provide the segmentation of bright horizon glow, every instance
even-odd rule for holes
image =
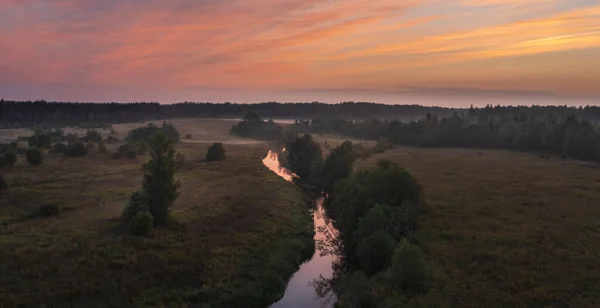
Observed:
[[[495,104],[600,104],[600,0],[251,0],[170,0],[0,0],[0,97],[17,100],[102,101],[157,101],[168,103],[181,101],[250,102],[273,101],[367,101],[391,103],[456,106]]]

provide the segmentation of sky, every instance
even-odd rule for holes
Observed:
[[[248,102],[273,101],[370,101],[386,103],[417,103],[427,105],[485,104],[492,100],[510,103],[566,104],[600,104],[600,0],[169,0],[0,0],[0,96],[6,99],[76,101],[157,101],[168,103],[181,101]]]

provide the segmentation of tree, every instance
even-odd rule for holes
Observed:
[[[26,157],[28,163],[33,166],[37,166],[41,164],[43,161],[43,154],[41,150],[37,148],[32,148],[27,150]]]
[[[6,165],[10,167],[14,166],[17,160],[17,156],[14,150],[11,149],[11,150],[6,151],[3,156],[4,156],[4,158]]]
[[[322,160],[321,156],[322,152],[319,144],[314,141],[311,135],[304,135],[304,136],[296,138],[286,151],[288,154],[287,160],[291,172],[295,173],[301,181],[305,182],[317,180],[315,179],[317,167],[321,164]]]
[[[335,182],[350,175],[353,164],[356,158],[353,143],[349,141],[346,141],[332,150],[325,160],[323,166],[323,173],[321,177],[321,186],[322,190],[328,193],[331,193]]]
[[[159,225],[165,223],[169,213],[169,209],[177,198],[179,194],[178,192],[180,185],[179,181],[175,180],[174,176],[178,168],[176,158],[176,153],[172,142],[164,134],[158,134],[155,138],[151,145],[150,154],[150,159],[145,165],[145,172],[142,189],[147,197],[148,207],[149,212],[153,216],[155,225]]]
[[[411,245],[405,238],[395,250],[391,266],[386,276],[388,284],[404,292],[411,293],[418,293],[426,291],[429,287],[432,280],[432,274],[426,261],[424,260],[418,247]]]
[[[210,162],[215,161],[220,161],[225,159],[226,157],[226,153],[225,149],[222,144],[223,143],[214,143],[208,148],[206,156],[206,161]]]

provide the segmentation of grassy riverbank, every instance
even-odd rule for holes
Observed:
[[[122,226],[119,216],[130,194],[139,188],[142,176],[141,166],[146,158],[113,160],[109,155],[94,153],[79,158],[49,157],[38,167],[27,166],[22,156],[15,167],[4,172],[12,187],[0,196],[0,298],[0,306],[28,306],[143,307],[166,307],[207,304],[216,307],[262,307],[278,299],[283,293],[287,280],[301,263],[314,252],[312,220],[302,193],[292,184],[283,180],[262,165],[261,161],[268,149],[262,144],[225,144],[228,160],[209,164],[202,159],[208,146],[196,138],[176,145],[188,158],[177,176],[182,182],[181,195],[174,206],[171,221],[167,226],[154,229],[148,238],[133,237]],[[200,138],[210,138],[214,127],[229,128],[229,122],[217,127],[198,120],[179,128],[183,136],[190,131]],[[34,217],[39,205],[47,203],[60,204],[64,210],[59,217],[43,218]],[[214,134],[219,141],[227,134],[220,131]]]

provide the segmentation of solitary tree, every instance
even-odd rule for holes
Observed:
[[[145,172],[142,188],[147,198],[149,212],[154,218],[154,225],[163,224],[166,220],[171,206],[177,198],[179,194],[180,183],[173,178],[178,168],[176,158],[176,153],[172,142],[162,134],[158,134],[155,138],[151,145],[150,153],[151,159],[145,164]]]
[[[43,160],[43,155],[41,150],[37,148],[32,148],[27,150],[26,157],[28,163],[33,166],[36,166],[41,164]]]

